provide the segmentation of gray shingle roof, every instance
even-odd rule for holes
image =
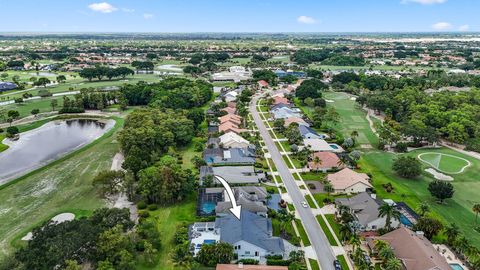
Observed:
[[[379,209],[380,203],[374,199],[368,194],[368,193],[364,192],[350,198],[340,198],[335,200],[335,204],[345,205],[349,207],[355,214],[357,218],[359,223],[364,226],[373,221],[379,218]]]
[[[216,220],[216,227],[220,229],[220,233],[221,235],[220,240],[227,243],[234,244],[242,240],[264,249],[268,252],[279,253],[283,253],[285,249],[284,244],[282,239],[278,237],[272,237],[272,227],[271,220],[267,218],[259,216],[253,213],[246,211],[241,211],[241,221],[231,214],[228,214],[222,217],[218,217]]]

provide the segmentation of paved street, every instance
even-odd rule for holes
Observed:
[[[326,237],[318,223],[310,208],[304,208],[301,203],[306,200],[305,199],[294,179],[292,174],[287,166],[269,133],[257,109],[256,105],[259,97],[255,95],[250,106],[250,110],[255,123],[268,149],[272,159],[284,184],[303,223],[316,254],[322,270],[334,270],[333,262],[335,258],[333,251]]]

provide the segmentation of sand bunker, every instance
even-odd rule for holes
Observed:
[[[73,213],[64,213],[57,215],[50,220],[57,223],[61,223],[66,221],[70,221],[74,220],[75,216]]]
[[[425,171],[433,175],[434,178],[438,180],[447,181],[453,181],[454,179],[454,178],[448,175],[446,175],[432,168],[427,168],[429,169],[425,169]]]

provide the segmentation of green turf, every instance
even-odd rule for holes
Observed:
[[[323,219],[321,215],[319,215],[316,217],[320,225],[320,226],[325,234],[331,246],[337,246],[337,244],[334,237],[329,229],[327,225]]]
[[[312,270],[320,270],[320,268],[317,260],[311,259],[309,257],[309,262]]]
[[[177,226],[181,225],[183,222],[190,223],[194,222],[196,217],[195,218],[196,201],[195,196],[193,196],[185,201],[185,202],[171,206],[164,206],[150,213],[152,215],[147,219],[153,220],[157,223],[162,239],[162,245],[157,258],[158,264],[154,266],[150,266],[143,264],[137,266],[137,269],[143,270],[144,269],[158,269],[171,270],[176,269],[174,263],[171,259],[171,255],[175,246],[173,242],[173,238],[176,231]]]
[[[346,259],[344,255],[340,255],[336,257],[337,259],[340,263],[342,270],[347,270],[349,269]]]
[[[52,107],[50,106],[51,102],[52,99],[56,99],[58,103],[58,106],[54,109],[58,110],[63,104],[63,100],[62,97],[54,97],[50,98],[44,98],[42,99],[32,100],[17,104],[13,104],[2,106],[2,108],[8,111],[11,110],[15,110],[19,112],[20,116],[19,118],[23,118],[31,115],[31,111],[34,109],[39,109],[40,113],[43,113],[52,111]]]
[[[0,215],[0,240],[0,259],[12,250],[12,245],[17,246],[22,244],[21,238],[34,227],[49,219],[58,213],[69,212],[85,215],[98,208],[104,206],[104,201],[95,192],[91,182],[97,172],[110,168],[113,156],[118,152],[119,146],[116,137],[117,132],[123,123],[123,119],[118,119],[115,127],[93,143],[18,179],[0,187],[0,200],[2,204]]]
[[[296,219],[295,222],[301,238],[304,245],[305,246],[309,246],[311,245],[310,241],[301,221],[298,219]]]
[[[325,216],[333,230],[338,239],[340,239],[340,227],[338,223],[337,223],[335,219],[335,215],[333,214],[326,214]]]
[[[421,202],[425,201],[431,206],[433,215],[441,219],[445,222],[455,222],[475,246],[480,247],[480,234],[474,230],[475,219],[475,215],[471,209],[474,203],[480,202],[480,198],[477,191],[480,190],[480,180],[478,176],[480,172],[480,161],[457,152],[446,148],[439,149],[431,149],[417,150],[406,154],[415,157],[419,154],[432,152],[453,155],[469,160],[473,164],[462,173],[453,175],[454,179],[452,183],[455,189],[455,193],[452,199],[448,199],[445,204],[439,205],[436,201],[430,194],[427,189],[429,183],[435,179],[427,172],[422,172],[421,176],[414,180],[403,179],[395,174],[391,168],[396,154],[377,151],[366,152],[358,164],[364,172],[369,172],[372,176],[373,184],[380,198],[390,198],[396,201],[405,201],[411,208],[416,209]],[[387,183],[392,183],[394,189],[394,193],[387,193],[382,185]],[[424,164],[423,169],[430,167]]]
[[[420,160],[429,165],[442,172],[450,174],[456,174],[460,173],[469,166],[469,162],[462,158],[455,155],[448,155],[431,152],[427,152],[420,155],[418,157]]]

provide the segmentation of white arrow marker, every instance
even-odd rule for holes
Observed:
[[[237,205],[237,203],[232,189],[229,185],[226,180],[219,176],[215,175],[216,179],[221,182],[222,186],[223,185],[232,204],[232,208],[229,209],[234,216],[239,220],[241,219],[241,205]]]

